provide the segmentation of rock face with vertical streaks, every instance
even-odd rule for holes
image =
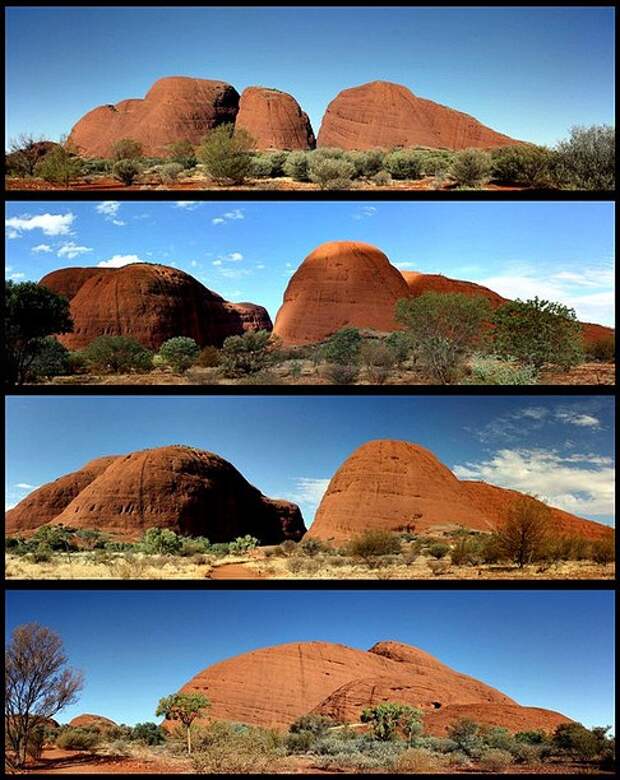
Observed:
[[[315,137],[308,117],[292,95],[275,89],[253,86],[245,89],[241,95],[235,127],[246,130],[252,137],[258,150],[307,150],[315,147]]]

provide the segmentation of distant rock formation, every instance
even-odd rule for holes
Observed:
[[[128,455],[97,459],[82,469],[40,488],[7,513],[6,533],[27,535],[45,524],[103,531],[115,539],[136,540],[149,528],[168,528],[182,535],[207,537],[211,542],[227,542],[250,533],[264,544],[277,544],[287,539],[300,540],[306,530],[298,506],[288,501],[268,498],[252,485],[228,462],[216,454],[185,446],[168,446],[134,452]]]
[[[341,91],[329,105],[323,118],[317,141],[318,147],[335,147],[350,150],[362,150],[374,148],[415,147],[443,148],[456,150],[467,148],[490,148],[523,143],[488,128],[469,115],[416,96],[404,86],[384,81],[375,81]]]
[[[100,715],[86,714],[82,714],[73,718],[68,725],[73,728],[82,728],[97,729],[98,731],[105,732],[118,728],[118,724],[110,719]]]
[[[348,457],[333,476],[319,506],[307,537],[341,543],[369,529],[380,529],[392,531],[427,531],[434,528],[454,529],[460,526],[472,530],[492,532],[506,522],[515,500],[524,494],[484,483],[459,480],[433,453],[421,446],[404,441],[383,439],[366,442]],[[608,526],[580,518],[552,507],[550,521],[561,535],[577,535],[592,539],[604,538],[613,533]]]
[[[283,304],[277,314],[273,332],[288,344],[305,344],[321,341],[345,326],[388,332],[399,328],[394,318],[395,303],[410,294],[407,285],[400,273],[380,250],[369,244],[351,241],[335,241],[322,244],[307,256],[291,278],[284,294]]]
[[[235,127],[244,129],[254,138],[257,150],[307,150],[315,147],[315,137],[308,117],[292,95],[278,90],[253,86],[245,89],[241,95]]]
[[[451,714],[450,708],[466,707],[472,718],[482,711],[482,722],[505,726],[514,731],[540,728],[551,732],[558,724],[570,722],[568,718],[548,710],[523,707],[501,692],[469,676],[457,672],[418,648],[394,641],[379,642],[367,652],[330,642],[307,641],[262,648],[217,663],[200,672],[182,688],[182,692],[198,692],[207,696],[211,704],[209,718],[284,730],[300,716],[310,713],[322,714],[342,723],[359,723],[361,710],[387,700],[412,705],[423,709],[425,732],[432,734],[443,733],[446,723],[461,716],[456,708]],[[444,711],[448,714],[435,725],[433,718]]]
[[[169,338],[180,336],[193,338],[200,346],[211,345],[220,347],[227,336],[240,335],[249,330],[272,330],[272,325],[268,312],[264,307],[249,303],[230,303],[185,272],[159,264],[134,263],[118,268],[69,268],[56,270],[43,277],[38,283],[69,299],[74,331],[58,336],[59,341],[69,349],[75,350],[84,348],[97,337],[104,335],[120,335],[129,337],[151,349],[157,349]]]

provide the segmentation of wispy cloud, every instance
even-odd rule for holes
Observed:
[[[47,244],[41,244],[34,246],[31,250],[31,252],[36,253],[52,253],[53,251],[52,247]]]
[[[194,210],[200,206],[200,201],[186,201],[176,201],[173,208],[177,208],[187,210]]]
[[[22,482],[15,484],[15,487],[22,490],[33,490],[37,487],[36,486],[28,483]]]
[[[71,241],[64,244],[57,250],[57,257],[65,257],[69,259],[73,259],[83,254],[86,254],[93,251],[92,248],[78,245],[74,242]]]
[[[377,213],[377,208],[372,206],[363,206],[358,209],[352,214],[352,218],[357,221],[372,217]]]
[[[294,479],[294,487],[291,496],[292,500],[302,505],[305,511],[313,515],[318,507],[329,485],[330,479],[325,478],[299,477]]]
[[[138,256],[136,255],[115,255],[107,260],[101,261],[97,264],[98,267],[107,268],[119,268],[129,264],[145,262]]]
[[[244,210],[237,208],[229,211],[220,216],[218,216],[212,219],[212,224],[217,225],[226,223],[231,221],[242,220],[245,218]]]
[[[54,236],[61,235],[69,235],[75,218],[74,213],[60,214],[54,214],[47,213],[33,216],[25,215],[18,217],[5,218],[5,226],[7,230],[7,236],[10,238],[18,238],[25,232],[36,230],[41,230],[44,235]]]
[[[111,223],[118,226],[123,226],[127,223],[120,219],[118,215],[121,204],[119,201],[103,201],[95,207],[97,212],[104,216],[105,219]]]

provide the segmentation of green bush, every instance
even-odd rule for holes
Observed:
[[[580,723],[572,722],[559,725],[554,732],[552,740],[554,747],[561,751],[572,755],[576,758],[582,760],[589,760],[597,755],[602,746],[597,736],[593,731],[586,728]]]
[[[605,362],[615,362],[615,335],[609,335],[586,345],[587,354],[588,358],[598,361]]]
[[[39,543],[34,549],[32,555],[33,561],[36,563],[43,563],[51,561],[53,551],[49,545],[45,543]]]
[[[482,562],[482,551],[480,541],[461,536],[455,543],[450,552],[450,557],[452,564],[457,565],[478,564]]]
[[[229,543],[229,551],[232,553],[244,553],[256,548],[259,542],[258,539],[248,534],[244,536],[235,538],[232,542]]]
[[[271,178],[272,176],[273,166],[271,156],[266,154],[260,154],[262,155],[257,155],[252,158],[251,176],[254,178]]]
[[[309,181],[308,164],[308,156],[306,152],[300,151],[295,152],[291,152],[287,157],[283,167],[284,174],[296,181],[305,182]]]
[[[525,145],[512,145],[494,150],[491,155],[491,173],[494,180],[504,184],[541,188],[550,186],[552,182],[553,158],[554,154],[544,147]]]
[[[127,186],[130,186],[142,172],[142,167],[140,163],[133,159],[122,159],[114,163],[112,170],[113,177]]]
[[[38,162],[35,168],[35,175],[49,182],[63,185],[67,188],[70,183],[81,175],[83,168],[82,160],[63,145],[58,145]]]
[[[175,337],[168,340],[162,344],[159,350],[160,357],[177,372],[183,372],[195,363],[200,353],[200,349],[194,339],[187,337]]]
[[[536,385],[538,379],[536,367],[529,365],[523,365],[515,364],[492,355],[475,355],[471,364],[471,373],[465,383],[475,385]]]
[[[401,552],[401,542],[398,535],[389,531],[378,529],[369,529],[352,539],[348,546],[348,553],[353,556],[368,561],[379,556],[397,554]]]
[[[450,172],[456,181],[458,185],[468,187],[477,187],[484,183],[489,175],[491,170],[491,162],[489,154],[479,149],[467,149],[457,152],[451,165]]]
[[[173,555],[180,552],[182,545],[182,539],[173,530],[162,528],[149,528],[145,532],[139,544],[139,548],[145,553],[150,555],[159,554],[169,554]]]
[[[421,156],[423,172],[424,175],[439,178],[445,177],[449,171],[454,157],[453,153],[443,150],[427,150]]]
[[[353,164],[347,160],[317,154],[320,150],[316,152],[310,152],[308,167],[308,176],[311,181],[318,184],[321,189],[341,190],[350,188],[353,179],[355,175],[355,168]]]
[[[177,180],[179,175],[184,171],[184,167],[181,163],[173,162],[168,162],[156,168],[158,177],[163,184],[173,183]]]
[[[49,547],[51,551],[62,551],[66,552],[75,550],[77,548],[74,531],[69,529],[62,525],[45,525],[38,528],[32,537],[32,543],[39,544]]]
[[[149,722],[136,724],[131,731],[129,739],[143,744],[152,746],[161,744],[165,742],[165,734],[157,723]]]
[[[196,153],[193,146],[189,140],[180,140],[169,145],[170,157],[171,162],[177,163],[181,165],[184,170],[189,170],[195,167],[197,163]]]
[[[371,177],[372,182],[376,185],[381,187],[388,186],[392,183],[392,176],[388,171],[382,170]]]
[[[56,741],[56,746],[66,750],[89,751],[95,748],[98,744],[100,740],[100,734],[94,730],[90,730],[79,728],[67,728],[60,733]]]
[[[239,727],[232,723],[215,721],[210,723],[200,734],[195,751],[192,755],[193,768],[196,773],[236,774],[265,773],[275,770],[282,756],[279,743],[280,741],[276,733],[258,727],[244,726]]]
[[[299,717],[289,726],[289,733],[302,733],[306,732],[311,734],[315,737],[321,737],[327,734],[328,730],[337,724],[330,718],[325,716],[312,714],[308,714]]]
[[[575,127],[571,129],[570,138],[556,145],[557,159],[555,175],[560,186],[571,189],[601,191],[610,191],[615,189],[615,131],[613,127],[601,125],[588,127]]]
[[[437,559],[444,558],[450,551],[450,546],[444,543],[435,543],[430,546],[427,550],[428,554]]]
[[[82,354],[89,365],[92,369],[112,373],[133,372],[142,373],[151,370],[153,354],[134,339],[123,336],[110,336],[104,335],[96,338],[83,350]]]
[[[267,368],[271,363],[271,355],[269,351],[270,337],[269,332],[262,330],[260,331],[249,331],[240,336],[230,336],[225,339],[220,354],[220,368],[225,377],[241,377],[259,372]]]
[[[338,331],[328,338],[321,346],[321,358],[327,362],[342,365],[356,365],[359,359],[362,337],[358,329],[350,327],[346,327]]]
[[[479,724],[472,720],[466,718],[462,718],[450,725],[447,731],[447,737],[456,743],[457,749],[463,752],[469,756],[475,757],[479,755],[484,745],[480,732],[480,728]]]
[[[181,546],[179,550],[179,555],[188,557],[195,555],[208,554],[211,550],[211,546],[209,540],[205,537],[181,537]]]
[[[375,738],[381,741],[391,741],[397,738],[399,732],[405,733],[409,745],[415,736],[421,733],[422,729],[421,720],[423,714],[421,710],[407,705],[395,702],[384,702],[364,709],[360,716],[361,723],[370,723]]]
[[[384,167],[394,180],[413,180],[420,179],[423,174],[423,155],[417,151],[407,150],[406,149],[393,151],[386,155],[384,161]]]
[[[583,360],[581,327],[576,318],[575,311],[561,304],[536,298],[524,302],[518,299],[501,305],[494,313],[493,320],[495,325],[494,338],[495,351],[500,357],[513,358],[539,369],[546,363],[570,368]]]
[[[49,336],[41,340],[36,354],[29,368],[28,375],[30,379],[39,379],[45,377],[52,377],[70,373],[69,351],[54,337]]]
[[[396,364],[400,366],[410,357],[412,349],[411,337],[407,333],[400,331],[395,331],[387,336],[384,342],[391,351],[393,353]]]
[[[114,162],[117,162],[125,160],[136,160],[143,157],[143,148],[140,142],[129,138],[118,140],[111,148],[111,157]]]
[[[242,184],[252,171],[252,150],[255,146],[255,141],[249,133],[243,129],[236,129],[232,123],[225,123],[211,130],[204,139],[198,149],[197,156],[207,172],[215,181],[234,184]]]
[[[348,153],[347,158],[353,165],[355,169],[355,178],[370,178],[377,175],[383,168],[385,157],[385,152],[380,149],[371,149],[364,151],[354,151]]]
[[[483,343],[483,324],[490,319],[492,311],[489,303],[483,296],[470,296],[459,293],[445,293],[427,292],[417,297],[398,300],[396,308],[396,320],[407,327],[411,341],[417,353],[420,365],[434,380],[446,384],[456,380],[462,371],[466,359],[476,347]]]

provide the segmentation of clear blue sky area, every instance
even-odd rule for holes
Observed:
[[[97,713],[128,724],[153,719],[158,698],[175,691],[208,665],[249,650],[287,642],[317,640],[342,643],[365,651],[379,640],[397,640],[421,648],[452,667],[492,685],[523,704],[557,710],[589,726],[614,724],[614,595],[606,591],[446,591],[440,592],[338,591],[50,591],[7,591],[7,635],[19,624],[36,621],[62,635],[71,664],[84,672],[87,684],[78,703],[60,714],[61,723],[82,712]]]
[[[497,131],[528,141],[551,145],[566,135],[571,126],[614,122],[614,9],[584,6],[580,8],[364,8],[358,7],[336,8],[10,8],[7,13],[7,138],[28,131],[54,140],[62,136],[85,113],[96,106],[143,96],[157,78],[175,75],[220,79],[233,84],[239,92],[249,85],[271,86],[293,94],[310,116],[316,133],[327,105],[340,90],[377,79],[404,84],[416,94],[470,114]]]
[[[10,507],[34,488],[80,467],[92,458],[171,444],[189,445],[217,453],[234,464],[250,482],[271,497],[287,498],[300,503],[307,525],[312,521],[317,504],[337,468],[361,443],[378,438],[402,439],[425,446],[460,477],[478,479],[545,497],[551,504],[603,522],[613,523],[614,430],[612,398],[587,396],[565,398],[525,396],[435,397],[316,397],[246,397],[78,397],[7,397],[7,500]]]
[[[315,247],[328,240],[360,240],[376,245],[401,269],[434,273],[479,282],[510,298],[530,299],[536,295],[574,307],[580,319],[613,326],[614,204],[605,202],[448,203],[372,202],[340,202],[318,203],[233,201],[228,203],[180,201],[162,203],[105,201],[98,203],[72,202],[8,202],[6,209],[7,278],[37,280],[53,269],[70,266],[117,265],[138,261],[157,262],[183,269],[229,300],[247,300],[266,306],[274,320],[291,274]]]

